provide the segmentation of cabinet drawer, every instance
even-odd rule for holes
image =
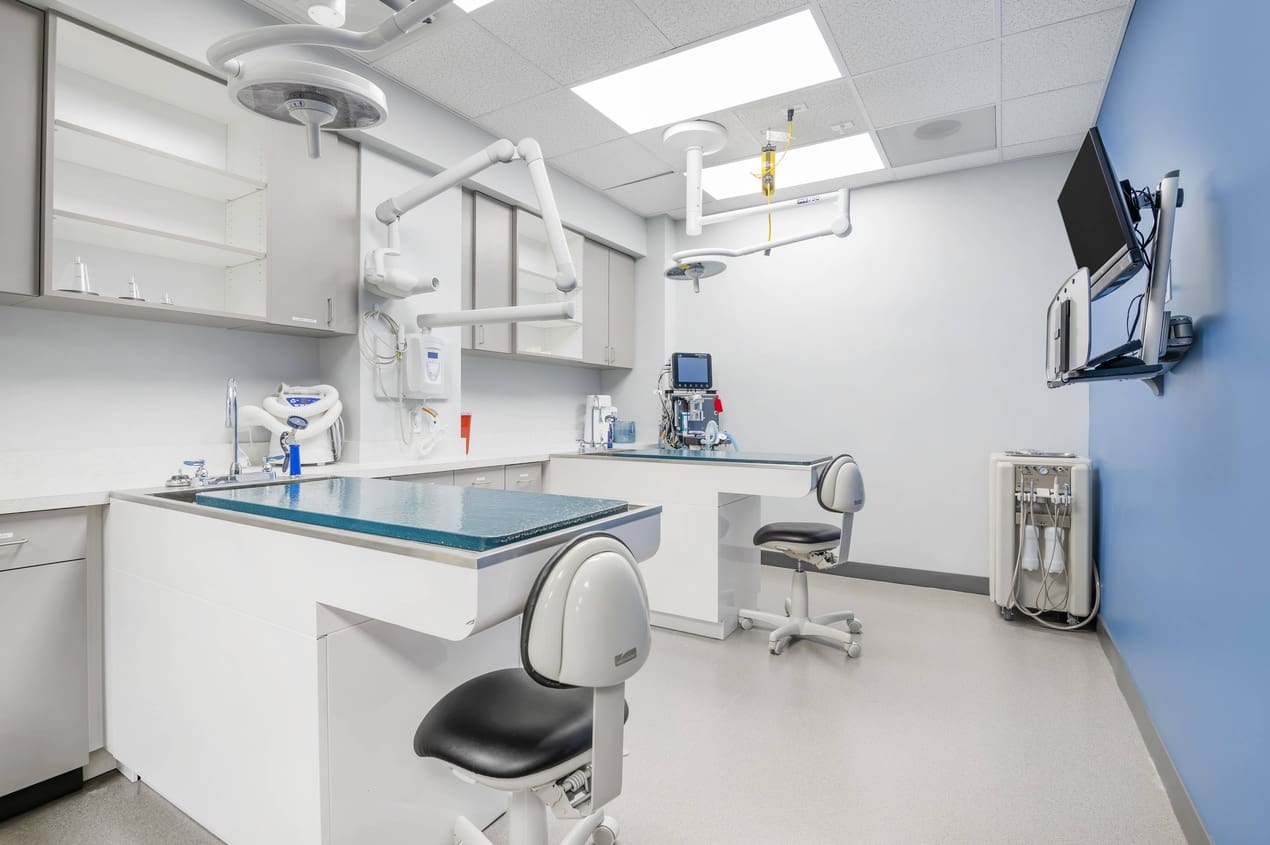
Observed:
[[[456,486],[466,486],[481,487],[489,489],[505,489],[505,476],[503,467],[491,467],[482,469],[454,471],[454,482]]]
[[[395,481],[402,481],[420,483],[430,483],[451,486],[455,484],[454,473],[448,471],[446,472],[440,472],[419,474],[391,477]]]
[[[0,571],[84,558],[86,554],[87,516],[83,509],[71,509],[0,516]]]
[[[505,477],[506,489],[527,492],[542,492],[543,468],[541,463],[513,465],[505,467]]]

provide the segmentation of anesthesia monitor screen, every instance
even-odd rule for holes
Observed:
[[[704,353],[675,353],[672,357],[672,366],[674,386],[677,389],[693,389],[708,390],[712,388],[712,370],[711,355]]]

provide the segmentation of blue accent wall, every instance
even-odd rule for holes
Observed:
[[[1176,220],[1173,311],[1196,318],[1199,344],[1166,381],[1166,395],[1157,399],[1139,382],[1105,383],[1090,387],[1091,447],[1101,478],[1099,559],[1105,588],[1103,621],[1118,646],[1209,832],[1217,843],[1270,842],[1270,335],[1270,4],[1138,1],[1098,122],[1115,170],[1138,186],[1155,183],[1165,171],[1179,168],[1186,201]],[[1093,307],[1098,351],[1123,339],[1125,306],[1146,279],[1142,277]]]

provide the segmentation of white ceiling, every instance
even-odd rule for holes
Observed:
[[[1072,150],[1095,119],[1128,19],[1133,0],[496,0],[470,14],[448,5],[427,25],[380,52],[359,57],[432,100],[499,136],[538,138],[552,165],[642,215],[683,214],[684,162],[661,145],[662,127],[630,135],[574,94],[569,87],[804,8],[812,9],[845,77],[703,117],[726,125],[730,142],[707,165],[756,156],[764,128],[783,129],[785,108],[806,106],[795,117],[795,146],[862,132],[872,133],[888,166],[882,171],[778,191],[776,199]],[[348,0],[348,28],[367,29],[392,12],[377,0]],[[915,140],[915,128],[946,116],[961,120],[959,134],[930,141]],[[304,20],[302,0],[246,0],[282,19]],[[708,212],[753,204],[755,196],[705,204]]]

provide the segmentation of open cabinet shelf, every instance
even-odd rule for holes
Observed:
[[[53,215],[54,238],[214,267],[229,268],[264,259],[267,255],[262,252],[147,228],[54,208]]]
[[[64,120],[54,121],[56,159],[218,201],[231,201],[266,188],[263,181],[216,168]]]

